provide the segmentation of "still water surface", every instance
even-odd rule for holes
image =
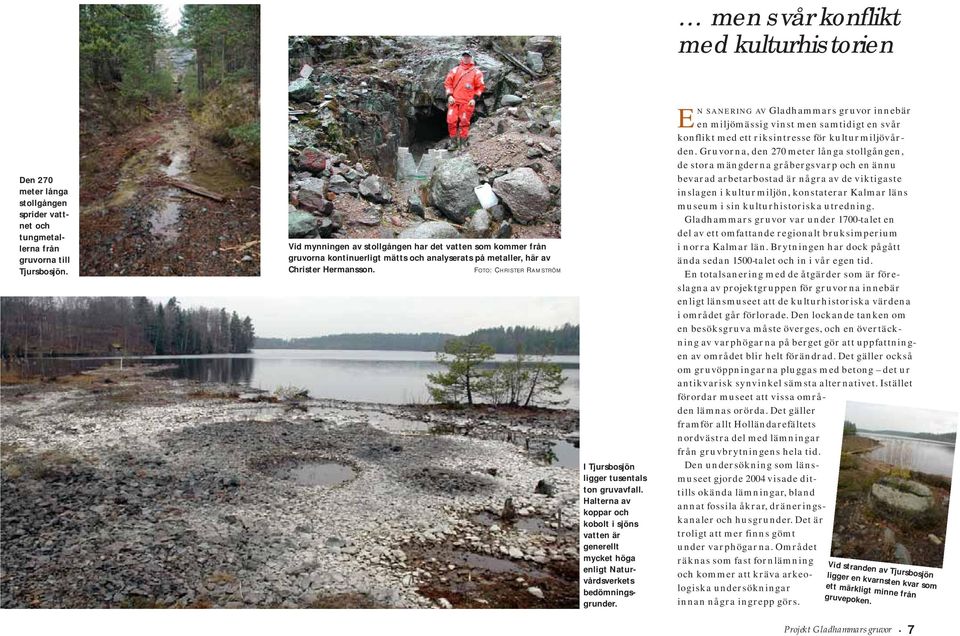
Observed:
[[[431,352],[390,351],[257,349],[247,354],[224,354],[181,356],[150,356],[134,359],[139,362],[177,365],[166,375],[206,382],[227,383],[271,391],[278,387],[291,385],[308,389],[312,397],[395,404],[426,403],[430,401],[426,386],[427,375],[442,369]],[[67,373],[102,366],[107,358],[50,358],[28,361],[32,368],[47,375]],[[562,399],[569,399],[568,408],[579,409],[579,356],[554,356],[553,361],[561,365],[567,380],[563,388]],[[493,364],[509,361],[511,356],[497,354]],[[125,358],[127,363],[135,358]]]
[[[951,477],[955,450],[954,445],[908,438],[862,432],[862,436],[877,440],[882,444],[865,455],[867,458],[916,471]]]

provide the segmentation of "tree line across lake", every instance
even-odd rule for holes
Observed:
[[[113,353],[148,355],[208,354],[213,353],[243,353],[249,351],[255,338],[254,326],[249,316],[243,317],[224,308],[182,307],[176,298],[155,303],[144,297],[3,297],[0,301],[0,352],[4,358],[55,355],[101,355]]]
[[[253,347],[260,349],[305,349],[350,350],[412,351],[437,352],[443,351],[447,342],[453,340],[466,340],[472,343],[489,345],[496,354],[515,354],[519,351],[535,354],[568,355],[579,355],[579,325],[565,324],[554,329],[520,326],[487,328],[476,330],[465,336],[435,332],[413,333],[366,333],[340,334],[312,337],[288,339],[257,337]]]

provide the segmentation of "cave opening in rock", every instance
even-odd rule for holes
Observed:
[[[422,155],[439,142],[448,138],[448,128],[446,120],[446,111],[432,107],[427,108],[418,108],[414,116],[408,119],[409,139],[407,145],[415,159],[418,163]]]

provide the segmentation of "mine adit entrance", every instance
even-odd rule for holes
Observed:
[[[415,160],[419,162],[422,156],[439,142],[448,138],[449,134],[446,119],[446,110],[442,110],[434,106],[416,107],[413,117],[407,117],[408,123],[409,138],[405,140],[406,144],[400,144],[408,147]]]

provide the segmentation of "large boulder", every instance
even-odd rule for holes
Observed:
[[[870,493],[871,504],[884,515],[890,517],[903,517],[915,520],[925,516],[932,510],[934,503],[932,491],[926,486],[916,481],[889,476],[880,479],[872,485]]]
[[[469,155],[463,155],[442,162],[434,171],[430,185],[430,196],[431,204],[441,212],[445,217],[458,224],[464,223],[467,217],[479,204],[473,188],[480,184],[477,168]]]
[[[300,182],[300,188],[297,193],[297,200],[301,207],[309,210],[320,211],[327,210],[329,201],[325,198],[326,190],[326,183],[323,178],[310,177]]]
[[[304,238],[316,236],[318,219],[311,214],[291,208],[288,214],[288,234],[289,238]]]
[[[509,173],[494,180],[493,185],[493,190],[507,206],[518,223],[526,224],[537,221],[547,210],[550,204],[551,195],[547,187],[532,168],[526,167],[521,167],[513,170]]]
[[[313,83],[308,79],[300,77],[288,84],[288,95],[289,99],[299,102],[312,100],[316,93],[316,89]]]
[[[450,239],[459,238],[460,235],[456,228],[448,223],[440,221],[429,221],[407,229],[400,233],[399,238],[408,239]]]

